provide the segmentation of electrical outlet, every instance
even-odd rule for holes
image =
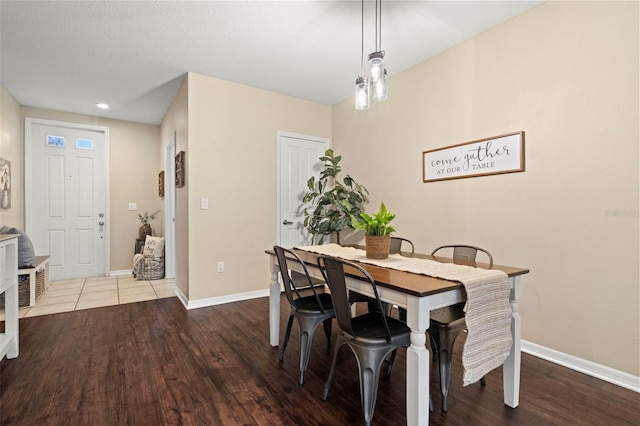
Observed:
[[[218,262],[217,268],[217,272],[221,273],[224,272],[224,262]]]
[[[128,206],[128,210],[131,211],[137,211],[137,203],[129,203]]]

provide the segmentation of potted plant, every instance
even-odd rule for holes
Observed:
[[[146,211],[142,214],[138,214],[140,222],[143,224],[139,229],[139,239],[144,240],[147,235],[152,235],[152,229],[150,223],[150,221],[156,218],[160,210],[150,214]]]
[[[325,236],[335,233],[337,237],[337,243],[340,243],[340,231],[347,227],[351,227],[351,215],[359,216],[364,210],[364,206],[368,201],[368,190],[348,175],[340,182],[337,175],[341,172],[340,162],[342,156],[335,156],[332,149],[328,149],[320,159],[324,164],[324,168],[321,172],[318,179],[312,176],[307,182],[308,190],[303,197],[304,217],[304,226],[312,237],[311,243],[323,244]]]
[[[386,259],[389,254],[391,233],[395,232],[395,229],[389,224],[396,216],[389,211],[382,201],[378,212],[372,216],[362,212],[359,216],[352,216],[351,221],[352,227],[357,230],[365,230],[365,235],[366,257],[373,259]]]

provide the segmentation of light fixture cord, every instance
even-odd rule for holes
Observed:
[[[378,19],[379,1],[377,0],[375,2],[375,51],[378,52],[379,50],[379,36],[378,31],[379,23]]]
[[[360,77],[364,76],[364,0],[361,0],[361,70]]]
[[[379,1],[379,27],[378,38],[379,36],[378,42],[377,51],[382,51],[381,43],[382,37],[382,0],[377,0],[375,1]],[[376,18],[377,22],[378,20],[378,15]]]

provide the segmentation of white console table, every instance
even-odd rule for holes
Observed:
[[[18,357],[19,352],[19,346],[18,285],[18,252],[17,248],[18,242],[18,235],[10,234],[0,234],[0,294],[5,293],[5,329],[3,333],[0,333],[0,362],[4,356],[10,359]]]

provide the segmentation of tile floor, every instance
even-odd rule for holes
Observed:
[[[64,281],[54,281],[37,300],[34,307],[20,307],[19,312],[20,318],[30,317],[122,304],[175,296],[175,280],[168,280],[138,281],[130,275],[108,277],[97,277]],[[0,320],[4,319],[4,312],[0,312]]]

